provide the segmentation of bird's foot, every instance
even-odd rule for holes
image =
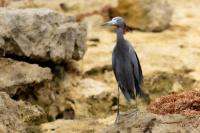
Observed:
[[[136,105],[135,112],[136,117],[137,117],[139,112],[139,109]]]
[[[138,112],[139,110],[139,109],[136,105],[135,111]]]

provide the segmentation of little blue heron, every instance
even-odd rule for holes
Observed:
[[[143,76],[141,66],[137,55],[134,49],[128,41],[124,39],[124,34],[126,29],[126,25],[123,18],[121,17],[116,17],[111,20],[111,21],[106,22],[101,26],[116,26],[117,28],[117,43],[115,47],[114,48],[112,55],[112,68],[114,72],[118,85],[118,103],[117,116],[116,121],[118,121],[119,113],[119,88],[120,88],[123,94],[128,101],[132,100],[131,99],[136,100],[136,108],[137,106],[137,97],[139,94],[140,96],[142,92],[140,86],[142,84],[143,80]]]

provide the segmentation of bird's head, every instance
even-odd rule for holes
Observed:
[[[113,17],[115,18],[111,18],[113,19],[109,21],[102,24],[102,26],[116,26],[118,28],[122,28],[124,31],[124,33],[126,29],[126,25],[123,18],[121,17]]]

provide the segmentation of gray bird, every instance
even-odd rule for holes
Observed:
[[[119,88],[120,88],[123,94],[128,101],[136,99],[139,94],[140,96],[142,92],[140,86],[142,84],[143,80],[143,76],[141,66],[137,55],[134,49],[128,41],[124,39],[124,35],[126,30],[126,25],[123,18],[121,17],[116,17],[109,21],[101,25],[104,26],[116,26],[117,28],[117,43],[115,47],[114,48],[112,55],[112,68],[114,72],[118,85],[118,105],[117,116],[116,121],[118,121],[119,113]],[[136,102],[136,108],[137,106],[137,100]]]

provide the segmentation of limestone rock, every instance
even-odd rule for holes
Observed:
[[[77,115],[82,116],[80,115],[91,116],[98,116],[99,118],[103,118],[114,113],[115,113],[115,109],[112,109],[115,107],[116,103],[115,104],[116,95],[113,94],[112,88],[111,88],[106,84],[100,81],[98,81],[88,78],[86,78],[79,81],[77,86],[81,89],[71,93],[74,94],[71,96],[75,96],[77,101],[76,110]],[[83,105],[82,99],[83,100],[84,100],[86,105]],[[78,111],[80,110],[86,110],[85,114],[84,115],[84,111]],[[78,98],[76,95],[77,93],[79,96]]]
[[[16,133],[26,133],[29,127],[29,123],[32,127],[34,125],[41,124],[41,123],[46,121],[46,117],[45,113],[40,107],[36,106],[31,106],[30,104],[22,102],[23,101],[17,102],[15,101],[10,98],[9,95],[4,92],[0,92],[0,132],[3,133],[9,133],[7,132]]]
[[[67,17],[59,14],[51,10],[42,8],[42,9],[8,9],[2,8],[0,11],[0,50],[2,50],[5,55],[14,55],[26,57],[30,59],[35,60],[39,62],[46,61],[51,61],[57,63],[66,62],[71,59],[75,59],[77,60],[82,58],[86,50],[85,39],[86,41],[86,25],[76,23],[74,18],[70,16]]]
[[[161,31],[165,29],[169,26],[171,19],[173,11],[173,9],[168,3],[166,0],[118,0],[118,4],[117,11],[119,14],[119,15],[124,17],[128,26],[138,29],[146,31]]]
[[[120,115],[120,119],[118,123],[119,124],[114,124],[109,127],[105,130],[102,132],[107,133],[133,133],[150,133],[148,132],[155,133],[170,133],[168,132],[183,133],[187,132],[190,133],[196,133],[200,131],[200,117],[198,116],[189,117],[187,116],[183,116],[178,114],[162,115],[158,115],[146,112],[142,112],[134,110],[131,110],[131,111],[124,113]]]
[[[100,95],[105,92],[108,92],[109,91],[109,87],[105,84],[99,81],[96,81],[92,79],[86,78],[82,80],[79,83],[80,91],[79,91],[81,95],[87,98],[92,97],[99,95]]]
[[[69,133],[93,133],[100,132],[104,127],[105,129],[105,124],[101,123],[96,120],[92,119],[87,119],[83,120],[57,120],[53,122],[50,123],[46,123],[41,125],[41,129],[42,133],[50,133],[55,132],[62,133],[66,133],[66,130]]]
[[[48,68],[43,68],[39,66],[36,64],[31,64],[23,62],[21,62],[6,58],[0,58],[0,91],[3,91],[7,92],[10,96],[13,96],[18,91],[24,90],[26,87],[33,86],[52,79],[52,77],[51,70]]]
[[[19,99],[23,99],[32,103],[36,103],[45,109],[46,112],[48,112],[48,116],[49,120],[50,121],[58,119],[72,119],[77,118],[97,116],[101,118],[106,117],[111,114],[116,113],[112,106],[116,106],[116,97],[117,96],[112,93],[111,88],[102,82],[87,78],[83,79],[78,78],[76,74],[76,76],[72,74],[67,73],[64,79],[59,81],[59,83],[55,85],[55,83],[51,82],[52,83],[48,83],[44,86],[38,89],[34,89],[34,93],[32,94],[28,94],[30,95],[26,100],[26,96],[25,98],[21,98]],[[19,96],[22,97],[22,95]]]

